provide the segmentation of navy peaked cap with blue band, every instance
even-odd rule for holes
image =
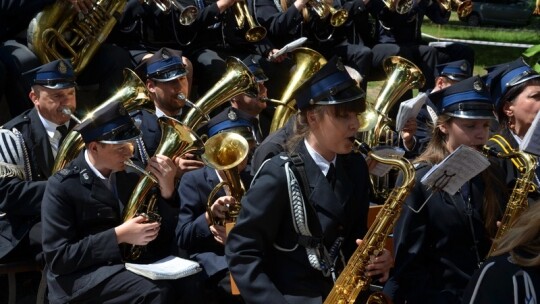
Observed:
[[[469,119],[495,119],[494,110],[494,104],[487,88],[480,76],[473,76],[446,88],[430,94],[429,98],[436,106],[439,114],[445,114],[454,117]]]
[[[43,65],[37,68],[27,72],[24,74],[29,74],[33,73],[33,85],[40,85],[46,87],[50,89],[63,89],[70,88],[76,86],[75,78],[75,74],[71,63],[69,59],[59,59]]]
[[[210,137],[222,132],[233,132],[237,133],[241,135],[248,140],[254,140],[253,133],[254,125],[252,121],[253,117],[246,113],[242,111],[235,108],[229,107],[224,110],[215,116],[211,118],[207,126],[208,129],[206,133]]]
[[[502,103],[502,97],[507,93],[510,88],[525,82],[531,79],[540,78],[540,74],[538,73],[531,67],[521,57],[508,63],[498,65],[492,68],[488,68],[488,73],[486,76],[486,83],[489,85],[492,98],[498,108]]]
[[[122,104],[118,102],[112,102],[105,105],[90,116],[87,117],[78,125],[73,129],[80,133],[85,143],[96,141],[107,143],[117,144],[134,140],[140,136],[141,134],[140,130],[136,127],[132,119]]]
[[[472,68],[470,64],[467,60],[460,60],[437,65],[436,68],[437,68],[438,76],[444,76],[454,81],[460,81],[468,78],[472,76]]]
[[[257,55],[249,55],[243,60],[242,61],[254,75],[257,82],[264,82],[268,80],[268,78],[265,74],[259,63],[261,56]]]
[[[182,62],[182,52],[180,51],[167,48],[162,48],[156,52],[156,53],[146,60],[146,71],[147,77],[153,80],[161,82],[165,82],[173,80],[186,75],[187,72],[183,63]]]
[[[362,101],[365,97],[365,93],[350,76],[342,63],[340,58],[335,56],[324,65],[321,69],[308,79],[296,90],[294,94],[297,106],[300,110],[304,109],[311,105],[332,105],[355,101]]]

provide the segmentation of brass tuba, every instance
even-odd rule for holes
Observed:
[[[408,90],[422,87],[425,82],[424,76],[418,67],[408,60],[398,56],[391,56],[384,61],[383,65],[388,77],[381,89],[374,105],[368,103],[368,109],[359,115],[361,120],[365,122],[375,119],[375,123],[372,122],[368,123],[375,127],[363,134],[365,136],[364,141],[371,147],[379,146],[382,142],[384,144],[388,141],[383,137],[390,129],[388,122],[392,121],[388,116],[388,112],[393,108],[400,97]]]
[[[128,69],[124,69],[124,81],[120,89],[112,96],[88,114],[87,114],[83,120],[91,118],[98,110],[113,102],[121,102],[128,112],[135,109],[153,105],[148,96],[148,93],[145,85],[135,73]],[[52,170],[52,174],[62,169],[71,161],[76,158],[85,145],[79,132],[72,130],[66,135],[66,137],[59,148]]]
[[[535,169],[537,165],[536,157],[523,151],[513,151],[497,152],[493,149],[487,146],[483,146],[483,152],[486,154],[498,157],[499,158],[512,158],[517,159],[520,165],[517,169],[521,172],[521,177],[517,179],[514,187],[506,207],[503,217],[499,226],[488,255],[491,256],[497,249],[497,242],[513,225],[518,218],[528,207],[528,193],[535,191],[536,186],[533,182],[535,175]]]
[[[163,155],[173,159],[186,153],[203,151],[204,145],[201,140],[192,130],[176,120],[165,116],[158,118],[158,122],[162,131],[161,139],[155,154]],[[125,208],[123,218],[124,222],[138,215],[144,215],[148,218],[148,222],[159,221],[161,218],[156,209],[157,196],[150,191],[153,187],[157,185],[157,180],[150,174],[144,174],[139,180]],[[125,257],[130,260],[135,260],[140,256],[143,246],[133,245]]]
[[[146,0],[143,2],[147,3],[151,1],[155,3],[158,8],[163,12],[167,14],[171,12],[172,9],[179,11],[179,16],[178,20],[180,24],[185,26],[190,25],[195,21],[197,17],[198,11],[197,7],[193,6],[194,5],[184,6],[176,0]]]
[[[467,17],[472,11],[473,7],[472,1],[470,0],[438,0],[438,1],[445,10],[450,11],[452,10],[452,5],[454,5],[458,8],[456,10],[458,16],[461,18]]]
[[[318,16],[322,19],[327,18],[330,14],[330,24],[334,27],[338,27],[342,25],[347,21],[348,17],[348,11],[344,9],[337,9],[331,6],[323,0],[310,0],[308,3],[313,9]]]
[[[414,4],[414,0],[382,0],[385,5],[390,11],[394,11],[398,13],[399,14],[407,14],[412,8]]]
[[[257,96],[259,91],[258,85],[253,74],[245,64],[237,58],[233,57],[229,57],[226,61],[227,68],[225,73],[219,81],[194,104],[191,104],[192,107],[181,122],[193,130],[197,130],[201,125],[203,118],[208,119],[208,113],[220,106],[238,94],[243,93]]]
[[[370,261],[370,257],[374,255],[377,256],[384,248],[387,236],[391,233],[395,224],[401,213],[402,205],[415,183],[415,171],[413,165],[405,158],[396,159],[392,158],[383,158],[371,152],[368,146],[357,141],[355,143],[357,147],[362,153],[366,154],[379,162],[397,167],[403,173],[403,181],[402,185],[393,189],[373,223],[364,237],[362,243],[357,247],[344,268],[324,302],[326,304],[336,304],[355,303],[356,299],[360,293],[368,289],[371,281],[365,270]],[[388,303],[377,292],[368,299],[367,303]]]
[[[246,0],[239,0],[233,4],[234,15],[238,28],[244,28],[246,21],[249,28],[245,34],[245,39],[249,42],[253,43],[258,42],[265,38],[267,32],[265,28],[257,24],[257,23],[253,17],[250,13],[247,5]]]
[[[92,58],[102,43],[107,37],[116,23],[118,18],[122,15],[127,2],[126,0],[98,0],[87,14],[78,14],[68,1],[57,1],[47,7],[32,20],[29,26],[27,37],[29,47],[43,63],[70,57],[75,73],[81,72]]]
[[[224,172],[225,176],[225,180],[216,185],[208,197],[207,208],[213,226],[215,224],[223,225],[235,222],[241,208],[240,201],[245,192],[245,188],[240,177],[238,169],[239,164],[247,157],[249,150],[249,145],[246,139],[237,133],[231,132],[222,132],[210,137],[205,143],[205,152],[202,156],[203,162],[208,166],[217,170]],[[236,204],[230,206],[225,219],[222,221],[214,218],[210,209],[215,199],[217,192],[225,186],[228,187],[230,195],[235,198]]]
[[[309,78],[322,68],[327,62],[323,55],[312,49],[303,47],[300,47],[291,52],[291,56],[295,62],[295,66],[291,76],[289,82],[282,95],[278,106],[277,106],[273,116],[270,128],[271,133],[284,126],[289,117],[296,113],[296,101],[292,97],[295,90],[299,87]]]

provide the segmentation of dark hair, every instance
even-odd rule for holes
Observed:
[[[502,194],[506,198],[506,186],[494,173],[489,167],[481,173],[481,177],[485,186],[484,194],[483,209],[484,227],[490,236],[495,236],[497,230],[496,221],[501,218],[502,212],[499,202],[499,198]],[[414,160],[414,163],[420,163],[437,164],[450,154],[445,145],[446,141],[446,135],[440,130],[439,126],[452,123],[454,118],[446,114],[440,114],[437,119],[436,125],[432,127],[432,136],[430,141],[424,152]],[[499,188],[503,193],[494,190]]]
[[[504,112],[504,106],[507,102],[512,103],[518,95],[524,91],[526,87],[534,85],[540,85],[540,78],[534,78],[509,88],[507,92],[501,97],[499,105],[497,109],[497,113],[499,124],[501,128],[506,128],[508,124],[509,120],[508,116]]]
[[[364,112],[366,108],[366,103],[363,98],[361,101],[349,102],[333,105],[312,105],[298,113],[294,125],[294,130],[292,136],[287,140],[285,148],[286,151],[294,151],[298,143],[307,136],[310,130],[307,120],[307,113],[311,111],[315,112],[316,115],[321,116],[323,115],[325,111],[335,117],[341,116],[342,114],[354,112],[358,114]]]

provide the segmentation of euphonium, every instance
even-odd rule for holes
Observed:
[[[328,61],[319,53],[311,49],[303,47],[299,47],[293,51],[291,55],[295,63],[295,67],[288,84],[283,93],[280,100],[280,105],[277,106],[273,116],[270,128],[271,133],[284,126],[286,122],[296,111],[296,101],[292,97],[295,90],[309,78],[324,66]]]
[[[147,90],[145,85],[135,73],[128,69],[124,69],[124,81],[120,89],[112,96],[85,116],[86,117],[82,120],[90,118],[100,109],[112,102],[121,102],[128,112],[138,108],[153,105],[148,96]],[[52,174],[62,169],[71,161],[75,159],[84,146],[82,138],[78,132],[71,130],[66,136],[58,150],[52,170]]]
[[[400,97],[408,90],[422,87],[425,82],[425,77],[417,66],[408,60],[398,56],[391,56],[384,61],[383,66],[388,77],[381,89],[374,105],[368,105],[368,109],[360,115],[362,120],[360,121],[367,121],[376,119],[375,127],[367,132],[365,142],[371,147],[375,147],[387,142],[386,138],[382,138],[390,129],[387,123],[392,120],[387,116],[389,111],[393,108]]]
[[[473,6],[471,0],[466,0],[462,1],[458,0],[438,0],[442,7],[443,6],[445,10],[450,11],[452,10],[452,5],[458,6],[456,11],[459,17],[463,18],[469,15],[472,11]]]
[[[240,210],[240,201],[246,191],[240,177],[238,167],[247,156],[249,151],[249,146],[247,140],[242,136],[237,133],[231,132],[222,132],[210,137],[205,143],[205,152],[202,156],[203,162],[208,166],[217,170],[222,171],[225,175],[224,181],[216,185],[208,197],[207,208],[212,224],[218,224],[222,225],[235,222]],[[212,216],[211,207],[214,202],[216,193],[225,186],[228,187],[230,195],[235,198],[236,202],[233,206],[229,206],[229,209],[224,220],[216,219]]]
[[[43,63],[70,57],[75,73],[81,72],[92,58],[102,43],[107,37],[116,23],[118,18],[122,15],[127,2],[126,0],[97,0],[90,11],[86,14],[80,14],[76,12],[68,1],[57,1],[47,7],[35,17],[29,25],[28,34],[28,46]]]
[[[234,57],[229,57],[226,61],[227,68],[225,73],[219,81],[203,96],[196,102],[183,119],[182,123],[193,130],[197,130],[200,126],[204,116],[240,93],[244,93],[257,96],[259,91],[255,77],[249,69],[242,61]]]
[[[235,19],[237,23],[238,28],[244,28],[246,21],[248,25],[248,29],[245,34],[245,38],[248,42],[252,42],[252,43],[260,41],[265,37],[267,32],[265,28],[257,24],[255,20],[251,15],[249,11],[245,0],[240,0],[234,3],[233,7]]]
[[[403,173],[403,181],[402,185],[393,189],[373,223],[364,237],[362,242],[352,255],[344,269],[339,276],[324,303],[326,304],[335,303],[343,304],[348,303],[355,303],[356,299],[361,292],[368,289],[372,278],[366,274],[366,267],[369,263],[371,256],[380,254],[384,248],[387,236],[391,233],[395,224],[401,213],[402,205],[415,183],[415,171],[413,165],[406,159],[383,158],[370,151],[368,145],[356,143],[363,153],[367,154],[376,161],[397,167]],[[371,295],[366,303],[386,303],[380,296],[372,299]]]
[[[198,136],[189,128],[172,118],[164,116],[157,119],[162,131],[160,142],[155,153],[166,156],[172,159],[179,157],[187,153],[199,153],[204,150],[204,145]],[[151,192],[152,188],[157,185],[157,180],[150,174],[144,174],[139,180],[124,210],[123,218],[124,222],[138,215],[145,215],[149,222],[156,221],[160,221],[160,217],[155,204],[157,200],[156,194]],[[136,260],[140,255],[141,251],[144,246],[133,245],[125,257],[130,260]]]
[[[308,3],[313,9],[318,16],[322,19],[325,19],[330,14],[330,24],[334,27],[338,27],[344,24],[347,20],[348,16],[348,12],[344,9],[336,9],[327,3],[322,0],[310,0]]]
[[[390,11],[394,11],[398,13],[399,14],[405,14],[409,12],[412,8],[414,4],[414,0],[383,0],[383,2],[387,7]]]
[[[518,158],[520,161],[520,167],[517,169],[520,171],[521,177],[517,179],[499,226],[488,255],[489,257],[497,250],[497,242],[513,225],[517,219],[528,207],[528,194],[536,190],[536,186],[533,182],[535,175],[535,169],[537,165],[536,158],[532,155],[522,151],[496,152],[490,147],[484,146],[483,149],[487,154],[495,156],[499,158]]]
[[[180,15],[178,19],[179,23],[186,26],[192,24],[195,20],[197,16],[198,12],[198,8],[192,5],[186,6],[181,5],[177,0],[152,0],[160,10],[167,14],[171,12],[173,9],[178,11]],[[150,2],[150,0],[143,1],[146,3]]]

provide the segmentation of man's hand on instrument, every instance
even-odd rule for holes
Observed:
[[[140,215],[128,220],[119,226],[115,227],[115,231],[117,238],[118,243],[125,243],[144,246],[156,238],[159,232],[160,227],[160,223],[156,222],[146,223],[147,219],[145,216]]]
[[[68,1],[72,4],[73,7],[77,12],[81,12],[85,14],[89,12],[92,8],[94,0],[66,0]]]
[[[176,167],[174,163],[169,157],[162,155],[157,155],[149,159],[147,169],[150,172],[158,179],[160,191],[163,198],[167,199],[171,198],[174,194],[175,189],[175,185]]]
[[[186,153],[181,157],[177,157],[173,160],[177,168],[176,175],[177,178],[180,178],[184,173],[200,168],[204,166],[203,162],[196,159],[195,155],[190,153]]]
[[[377,276],[378,281],[382,283],[387,281],[389,277],[389,272],[391,268],[392,268],[394,264],[394,260],[392,255],[389,250],[383,249],[382,251],[375,255],[370,256],[370,261],[366,268],[367,274],[370,276]],[[357,240],[356,242],[359,246],[362,242],[362,240]]]
[[[212,234],[217,242],[223,245],[225,244],[227,237],[226,230],[224,226],[218,225],[213,225],[209,227]]]

